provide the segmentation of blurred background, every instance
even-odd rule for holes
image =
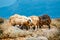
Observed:
[[[28,16],[35,15],[40,16],[44,14],[48,14],[51,18],[60,18],[60,0],[0,0],[0,17],[7,18],[8,18],[12,15],[17,13],[18,14]]]

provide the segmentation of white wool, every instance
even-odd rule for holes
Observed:
[[[22,16],[20,15],[16,14],[10,17],[11,18],[18,18]]]
[[[16,17],[15,22],[17,24],[23,24],[23,20],[21,19],[17,19]]]
[[[10,17],[11,20],[9,21],[14,24],[14,23],[19,24],[23,24],[23,23],[28,21],[28,18],[27,17],[22,15],[23,16],[16,14]]]
[[[24,19],[28,20],[27,19],[27,17],[26,16],[22,16],[19,18]]]
[[[16,14],[10,17],[11,18],[15,18],[22,19],[26,19],[27,21],[27,17],[22,15],[21,15]]]

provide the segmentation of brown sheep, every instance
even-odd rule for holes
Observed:
[[[36,30],[37,30],[37,28],[39,25],[39,17],[37,16],[30,16],[30,17],[32,21],[31,20],[31,24],[30,28],[32,28]]]
[[[39,25],[41,29],[41,26],[46,25],[48,25],[50,30],[50,26],[51,21],[50,17],[47,15],[42,15],[44,16],[39,16],[39,24],[41,25]]]

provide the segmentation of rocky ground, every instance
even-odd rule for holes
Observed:
[[[6,28],[4,28],[5,30],[3,31],[3,33],[0,31],[0,40],[60,40],[60,19],[52,19],[52,22],[51,22],[51,29],[48,28],[47,26],[45,26],[40,29],[39,29],[35,31],[35,30],[22,30],[16,27],[10,27],[8,28],[8,26],[7,25],[3,24],[4,26],[2,26],[2,27],[7,27],[7,29]],[[1,23],[0,25],[2,25]],[[0,27],[1,27],[1,26]]]

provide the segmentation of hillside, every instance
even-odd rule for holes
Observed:
[[[60,19],[52,19],[51,26],[50,30],[47,26],[45,26],[43,27],[35,31],[36,30],[22,30],[15,26],[16,27],[8,25],[8,20],[5,20],[4,23],[0,24],[0,28],[3,28],[1,29],[0,30],[0,40],[60,40]],[[2,30],[3,30],[3,31],[2,32]]]

